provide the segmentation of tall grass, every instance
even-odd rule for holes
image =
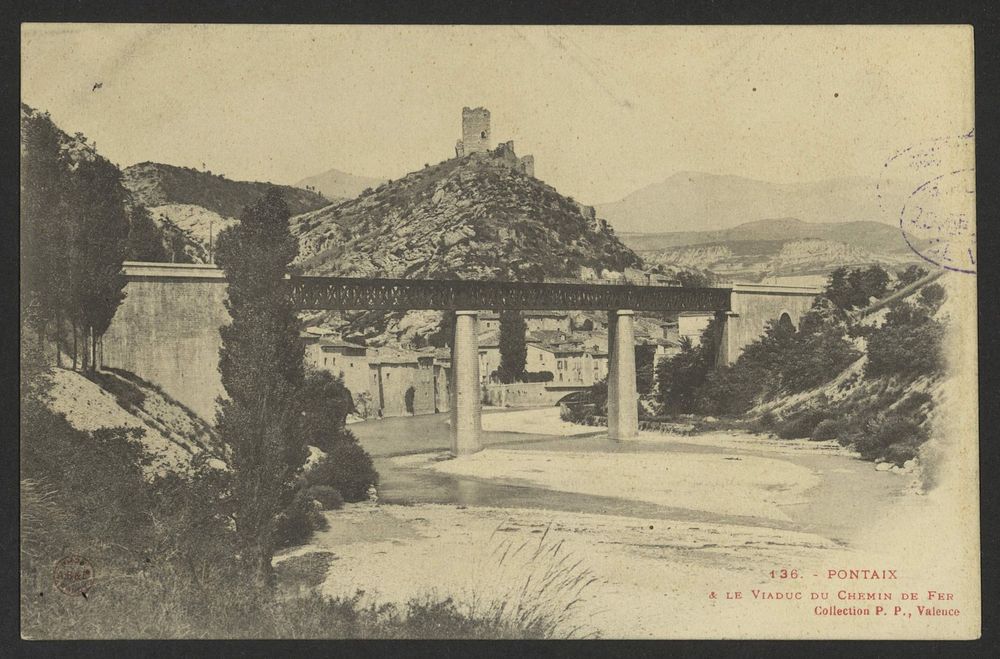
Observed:
[[[568,638],[597,636],[596,632],[576,622],[576,612],[585,600],[584,592],[599,580],[583,561],[564,548],[564,541],[549,539],[550,523],[537,541],[529,538],[519,542],[513,538],[506,538],[495,543],[489,555],[491,561],[487,566],[488,580],[481,580],[473,585],[468,607],[470,617],[484,621],[493,628],[517,630],[531,638]],[[499,526],[490,537],[491,544],[496,538]]]
[[[415,598],[402,605],[379,603],[362,604],[363,591],[349,597],[326,598],[314,591],[293,598],[257,591],[236,581],[195,584],[188,576],[170,568],[154,568],[141,573],[109,574],[98,565],[98,576],[85,598],[54,591],[22,588],[21,601],[22,635],[29,639],[110,639],[133,638],[234,639],[248,638],[333,639],[339,638],[390,639],[462,638],[501,639],[546,638],[566,635],[559,632],[560,615],[547,616],[539,604],[515,608],[521,613],[515,615],[495,606],[478,613],[446,596]]]

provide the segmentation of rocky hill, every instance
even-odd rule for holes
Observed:
[[[197,262],[207,262],[209,258],[209,245],[222,229],[234,223],[245,206],[258,200],[274,184],[261,182],[232,181],[223,176],[188,168],[149,162],[145,162],[126,168],[123,173],[123,183],[130,192],[135,202],[146,206],[170,243],[183,250],[189,260]],[[319,193],[290,186],[279,186],[293,213],[304,213],[328,205],[331,201]]]
[[[126,168],[123,172],[124,183],[138,202],[150,208],[170,204],[179,204],[199,206],[226,218],[238,218],[244,207],[258,200],[274,184],[262,182],[232,181],[223,176],[188,168],[149,162],[144,162]],[[293,214],[304,213],[327,205],[332,202],[319,193],[290,186],[276,186],[281,190]]]
[[[511,150],[502,150],[456,158],[410,173],[401,179],[384,184],[360,197],[292,218],[293,232],[300,238],[300,269],[306,273],[351,276],[511,279],[540,281],[545,277],[576,276],[581,266],[618,271],[642,264],[638,256],[619,241],[612,230],[584,206],[558,193],[553,187],[515,170],[516,157]]]
[[[876,196],[876,182],[865,178],[849,177],[804,183],[779,184],[733,176],[714,175],[694,172],[681,172],[659,183],[645,187],[615,202],[596,206],[598,213],[612,222],[619,232],[652,233],[726,229],[744,222],[770,218],[795,217],[813,223],[879,220],[881,215]]]
[[[373,188],[384,183],[386,179],[381,179],[355,175],[336,169],[331,169],[322,173],[303,179],[295,184],[298,188],[315,190],[329,199],[350,199],[358,196],[367,188]]]

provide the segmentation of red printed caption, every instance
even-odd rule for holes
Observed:
[[[833,568],[818,572],[807,572],[793,568],[776,568],[768,572],[767,576],[782,584],[777,588],[753,588],[746,590],[731,590],[709,591],[708,598],[712,600],[737,601],[742,603],[771,602],[810,603],[814,616],[893,616],[905,619],[928,616],[957,617],[961,615],[953,593],[942,590],[930,589],[918,591],[910,589],[904,590],[893,587],[899,578],[895,569],[849,568]],[[837,588],[829,588],[830,582],[837,582]]]

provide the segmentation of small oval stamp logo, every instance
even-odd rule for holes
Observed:
[[[56,589],[68,595],[85,595],[93,584],[95,574],[92,563],[86,558],[78,555],[68,555],[58,560],[55,564],[53,574],[53,583]]]

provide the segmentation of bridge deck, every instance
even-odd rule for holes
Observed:
[[[605,310],[624,309],[648,311],[728,311],[731,307],[731,288],[688,288],[668,286],[619,285],[457,280],[364,279],[329,277],[297,276],[290,278],[293,299],[299,309],[330,310],[371,309],[390,310],[428,309],[447,310],[505,309],[538,310]]]

